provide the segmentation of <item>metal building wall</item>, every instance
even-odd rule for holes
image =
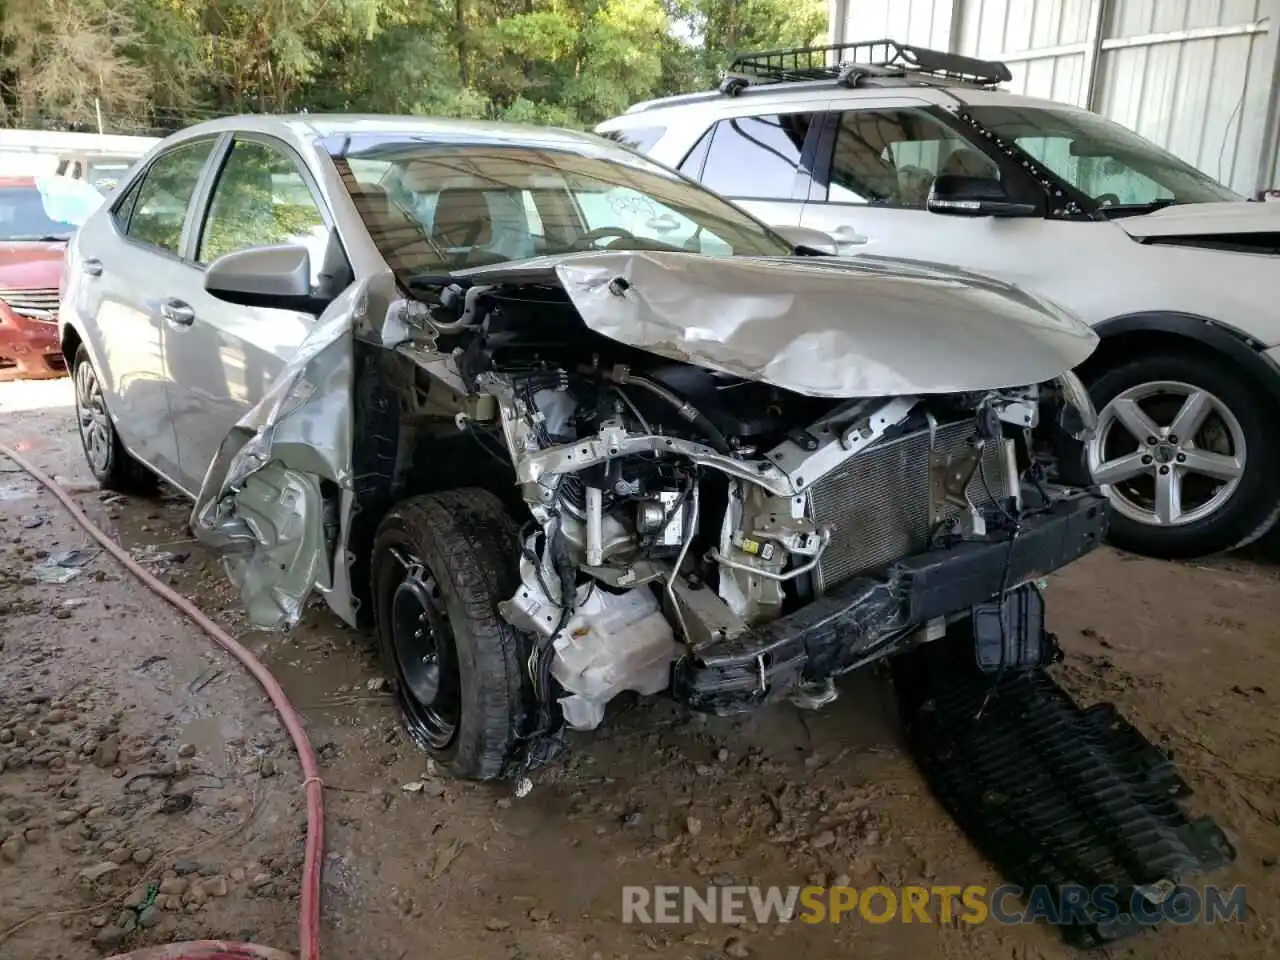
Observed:
[[[1240,192],[1250,195],[1280,183],[1277,161],[1280,118],[1280,56],[1280,0],[830,0],[832,41],[885,37],[1007,62],[1014,77],[1009,90],[1089,107],[1143,134]]]

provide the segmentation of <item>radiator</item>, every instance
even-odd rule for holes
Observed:
[[[927,547],[931,528],[930,431],[924,429],[865,451],[812,486],[810,493],[811,513],[818,524],[832,527],[832,537],[818,569],[818,589],[830,587],[862,572],[882,566],[904,556],[921,552]],[[996,496],[1008,495],[1010,470],[1002,443],[989,443],[982,454],[987,480]],[[962,452],[975,432],[972,420],[937,427],[935,444],[938,453]],[[977,470],[966,488],[971,501],[980,506],[991,501]],[[956,516],[960,508],[947,506],[944,516]]]

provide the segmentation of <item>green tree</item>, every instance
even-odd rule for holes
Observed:
[[[743,49],[808,44],[820,35],[826,20],[822,0],[11,0],[0,12],[0,100],[11,124],[21,119],[92,126],[98,104],[110,130],[153,128],[158,132],[231,112],[325,111],[432,114],[588,127],[640,100],[712,85],[733,54]]]
[[[105,111],[127,130],[145,122],[154,79],[137,58],[137,34],[130,5],[106,0],[31,0],[5,5],[0,23],[0,60],[2,64],[0,104],[11,122],[39,123],[94,128],[99,111]]]

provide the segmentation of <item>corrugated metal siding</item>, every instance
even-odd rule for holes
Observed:
[[[1266,15],[1262,8],[1266,5],[1262,0],[1111,0],[1105,35],[1110,38],[1125,38],[1197,28],[1224,27],[1255,21]]]
[[[1031,50],[1083,42],[1087,33],[1089,0],[970,0],[959,4],[961,15],[958,52],[993,58],[1005,52]]]
[[[957,51],[996,60],[1009,53],[1050,49],[1084,42],[1088,29],[1089,0],[970,0],[961,4]],[[1014,79],[1006,86],[1013,92],[1075,103],[1082,97],[1084,57],[1082,51],[1029,57],[1008,63]]]
[[[1269,186],[1277,144],[1264,145],[1272,103],[1278,39],[1266,31],[1214,37],[1156,37],[1190,30],[1241,29],[1267,20],[1266,30],[1280,30],[1280,0],[1106,0],[1092,104],[1086,103],[1089,93],[1087,71],[1091,0],[847,0],[846,40],[890,36],[904,41],[1008,62],[1014,80],[1006,86],[1014,92],[1087,106],[1135,130],[1242,193],[1251,194],[1260,186]]]
[[[950,32],[954,6],[962,0],[848,0],[845,39],[850,40],[869,40],[889,37],[913,44],[947,50],[951,41]]]
[[[1096,110],[1165,147],[1213,177],[1247,195],[1255,189],[1265,121],[1266,102],[1273,68],[1265,32],[1244,35],[1193,39],[1101,51]],[[1262,0],[1113,0],[1105,30],[1105,38],[1130,38],[1202,28],[1233,27],[1256,22],[1266,15]]]

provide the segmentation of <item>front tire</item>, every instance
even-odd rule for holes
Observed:
[[[1280,486],[1273,481],[1280,458],[1280,442],[1271,424],[1275,414],[1251,382],[1221,359],[1170,352],[1135,357],[1099,373],[1088,386],[1099,414],[1098,427],[1086,450],[1093,479],[1102,486],[1112,503],[1111,543],[1129,551],[1159,558],[1189,558],[1242,547],[1268,532],[1280,512]]]
[[[405,727],[415,742],[459,778],[482,780],[511,775],[518,743],[533,709],[531,686],[525,666],[531,647],[529,639],[501,618],[496,605],[514,594],[518,587],[519,540],[515,524],[494,495],[477,488],[413,497],[394,506],[383,519],[374,540],[371,563],[375,623],[385,667],[394,678]]]
[[[75,351],[72,368],[77,424],[84,454],[91,473],[104,489],[122,493],[149,493],[155,491],[158,478],[125,450],[107,409],[101,383],[84,346],[80,344]]]

